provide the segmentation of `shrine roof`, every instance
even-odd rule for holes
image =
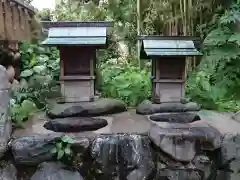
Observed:
[[[184,36],[142,36],[138,38],[140,39],[138,40],[142,40],[141,54],[141,58],[147,58],[147,59],[152,56],[198,56],[203,55],[198,51],[196,43],[199,39],[195,37],[191,37],[187,36],[183,37]]]
[[[95,45],[105,45],[107,40],[107,28],[111,26],[113,24],[110,22],[96,22],[92,21],[86,22],[73,22],[61,21],[59,22],[51,22],[45,23],[44,28],[49,29],[48,32],[48,38],[44,41],[41,43],[44,45],[80,45],[84,46]]]

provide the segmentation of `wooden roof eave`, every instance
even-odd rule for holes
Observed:
[[[14,3],[25,9],[31,14],[35,14],[37,11],[38,10],[29,4],[21,0],[10,0],[10,2]]]
[[[113,27],[114,23],[113,21],[40,21],[40,22],[45,29],[49,29],[51,27]]]

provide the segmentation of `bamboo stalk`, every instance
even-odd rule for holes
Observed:
[[[140,27],[141,22],[140,15],[141,15],[140,10],[140,0],[137,0],[137,35],[140,36],[141,26]],[[137,50],[138,60],[139,66],[141,69],[141,63],[140,56],[141,44],[139,39],[137,42]]]

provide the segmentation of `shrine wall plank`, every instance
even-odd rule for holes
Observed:
[[[33,7],[21,0],[1,0],[0,3],[0,45],[7,42],[11,45],[12,44],[16,44],[20,41],[25,41],[30,42],[32,34],[31,33],[31,19],[34,18],[36,11]]]

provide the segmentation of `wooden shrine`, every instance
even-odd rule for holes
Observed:
[[[199,56],[202,54],[197,50],[197,46],[199,43],[198,38],[190,37],[178,37],[170,36],[172,37],[160,36],[143,36],[139,38],[142,40],[141,59],[152,59],[152,98],[153,102],[157,103],[174,102],[180,102],[184,97],[184,89],[186,77],[185,78],[186,70],[185,68],[186,64],[186,57],[191,56]]]
[[[96,50],[102,48],[106,48],[107,38],[107,28],[113,24],[110,22],[50,22],[46,24],[46,21],[44,27],[49,28],[48,37],[42,44],[52,46],[57,46],[60,52],[60,61],[61,75],[60,73],[61,90],[64,97],[64,102],[73,102],[94,101],[95,97],[95,82],[96,54]]]

